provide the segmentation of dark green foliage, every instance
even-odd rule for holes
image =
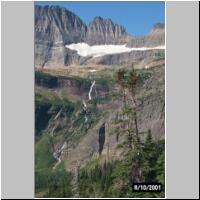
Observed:
[[[35,146],[35,164],[36,170],[41,170],[53,167],[53,165],[56,161],[53,156],[53,145],[51,137],[48,135],[43,135],[41,139],[39,140]]]
[[[89,90],[91,83],[89,80],[81,78],[82,77],[60,77],[61,79],[62,81],[62,79],[74,81],[75,83],[76,88],[80,89],[78,90],[84,89],[85,90]]]
[[[62,108],[63,108],[64,111],[67,116],[70,116],[72,112],[73,112],[75,108],[75,104],[71,102],[66,99],[61,99],[57,97],[53,96],[55,97],[50,97],[40,94],[36,94],[35,97],[35,104],[36,108],[42,106],[46,105],[54,107],[53,108],[53,109],[55,112]]]
[[[43,86],[39,88],[35,98],[36,103],[35,107],[36,121],[36,134],[40,135],[36,143],[36,167],[35,174],[36,194],[42,192],[44,197],[72,197],[71,184],[72,179],[71,174],[65,171],[63,164],[59,164],[54,171],[53,167],[57,161],[53,158],[53,143],[58,144],[58,141],[66,141],[76,145],[85,134],[94,129],[96,124],[106,115],[106,112],[99,111],[96,105],[110,102],[113,90],[113,80],[105,78],[95,78],[96,82],[95,86],[98,94],[102,94],[106,93],[105,96],[101,95],[92,95],[92,100],[87,102],[87,115],[88,119],[87,124],[85,121],[82,102],[78,100],[76,103],[68,101],[66,97],[62,99],[57,94],[53,92],[59,85],[61,80],[71,80],[73,87],[77,88],[76,92],[84,90],[89,91],[91,84],[91,80],[77,77],[67,77],[47,75],[39,72],[36,76],[37,82]],[[128,101],[122,110],[123,114],[128,116],[126,120],[116,119],[115,124],[118,125],[122,124],[127,133],[129,133],[129,139],[118,145],[119,149],[125,152],[121,160],[110,160],[110,162],[102,162],[101,155],[96,162],[91,161],[85,166],[79,170],[78,177],[78,190],[80,197],[131,197],[135,198],[160,197],[164,197],[164,189],[162,193],[132,193],[132,182],[155,182],[162,183],[164,188],[165,179],[164,160],[164,140],[160,141],[155,141],[152,137],[150,131],[144,142],[143,140],[146,135],[141,139],[142,143],[137,142],[135,135],[136,129],[133,124],[134,116],[132,117],[134,110],[133,106]],[[131,71],[122,70],[117,75],[122,90],[136,93],[152,75],[151,70],[129,70]],[[56,134],[51,138],[48,134],[49,130],[51,131],[55,124],[59,125],[55,130]],[[123,134],[123,131],[117,127],[115,132],[117,141],[120,134]],[[55,122],[54,118],[61,108],[63,112]],[[120,94],[122,97],[126,94],[120,91],[114,98],[119,98]],[[52,89],[48,89],[49,93],[44,91],[44,86]],[[131,148],[127,148],[130,144]],[[125,125],[130,124],[130,126]]]
[[[105,104],[109,102],[110,100],[111,102],[111,96],[107,95],[105,96],[100,96],[94,97],[96,98],[92,100],[92,104],[93,102],[95,106],[97,103],[100,104]]]
[[[166,59],[165,58],[165,51],[163,50],[155,54],[156,60]]]
[[[40,85],[51,88],[54,88],[58,86],[58,78],[55,76],[53,76],[49,74],[39,71],[35,71],[35,81],[36,85]]]
[[[35,97],[35,127],[36,135],[40,135],[41,131],[45,129],[49,121],[52,116],[53,113],[54,115],[59,112],[60,109],[63,109],[62,110],[65,115],[65,116],[70,117],[74,111],[76,107],[76,104],[73,103],[65,99],[66,100],[63,100],[57,97],[53,97],[49,98],[47,96],[40,94],[36,94]]]
[[[152,75],[152,73],[150,71],[146,70],[137,70],[133,68],[133,69],[129,70],[120,69],[117,73],[115,78],[117,82],[118,83],[123,87],[127,88],[131,90],[131,92],[137,92],[132,90],[135,89],[136,89],[144,84]]]
[[[80,170],[79,175],[79,189],[81,197],[94,197],[95,194],[99,197],[130,197],[135,198],[160,197],[164,197],[164,190],[160,193],[132,192],[132,182],[153,182],[162,183],[164,189],[164,140],[157,141],[153,140],[150,131],[144,143],[144,145],[140,146],[136,146],[125,155],[124,159],[120,161],[118,160],[107,163],[101,164],[96,163],[91,169],[90,163]],[[137,173],[140,171],[141,175]]]
[[[59,86],[60,86],[60,82],[62,82],[64,80],[69,80],[73,82],[74,82],[75,86],[80,90],[81,88],[86,89],[88,89],[89,88],[91,83],[90,82],[89,80],[81,78],[82,77],[72,77],[60,76],[51,75],[51,74],[40,71],[35,71],[35,83],[36,85],[51,88],[55,88]]]
[[[35,170],[35,187],[36,193],[46,189],[50,179],[51,175],[51,170],[47,168],[48,169],[39,170]]]
[[[88,131],[90,129],[95,125],[103,114],[104,113],[100,113],[95,106],[91,105],[88,104],[88,116],[87,114],[88,120],[86,124],[85,122],[84,113],[82,112],[81,111],[77,117],[73,120],[72,124],[73,128],[71,128],[71,131],[68,131],[65,138],[74,142],[78,142],[80,138],[84,136]]]
[[[41,191],[45,191],[44,198],[46,197],[51,198],[49,197],[60,198],[58,197],[63,198],[72,197],[71,187],[70,183],[72,178],[71,174],[65,171],[64,166],[65,165],[61,164],[54,170],[52,170],[48,168],[43,170],[36,170],[35,175],[35,182],[36,194]]]
[[[152,182],[157,183],[161,183],[163,186],[163,192],[159,193],[149,193],[150,197],[159,196],[157,197],[162,197],[164,194],[165,173],[164,166],[164,159],[165,145],[164,140],[153,140],[151,133],[149,131],[144,144],[143,146],[138,146],[134,149],[133,156],[133,162],[131,172],[131,181],[136,183],[139,182],[145,182],[150,183]],[[143,195],[146,195],[142,193],[141,193],[142,197],[148,197]],[[140,175],[137,174],[139,173],[136,173],[140,171]],[[130,195],[132,196],[131,192]]]
[[[35,184],[36,194],[39,192],[43,192],[46,194],[42,197],[71,197],[71,185],[70,187],[71,175],[67,172],[65,171],[63,163],[57,166],[58,167],[54,170],[53,171],[53,167],[57,161],[54,159],[53,154],[53,143],[52,138],[48,135],[43,135],[39,141],[37,143],[35,147]]]
[[[40,135],[38,134],[44,129],[45,129],[51,116],[48,112],[49,108],[50,110],[51,104],[51,103],[47,101],[44,100],[44,102],[41,98],[43,97],[36,95],[35,110],[35,129],[36,135]]]
[[[165,172],[164,168],[165,158],[164,151],[162,151],[162,152],[159,156],[156,162],[155,169],[156,167],[156,174],[157,172],[156,180],[160,183],[164,185],[165,183]]]
[[[112,79],[102,77],[97,79],[96,78],[97,90],[103,90],[108,92],[113,86],[114,83]]]
[[[137,74],[135,69],[133,68],[129,73],[128,77],[127,78],[127,84],[129,88],[131,91],[132,92],[134,93],[135,91],[134,90],[136,86],[137,82],[139,78],[139,76]]]
[[[123,87],[125,87],[126,83],[126,78],[125,80],[126,75],[126,71],[124,69],[120,69],[117,73],[116,78],[117,82]]]
[[[99,165],[97,164],[93,169],[88,171],[85,169],[81,169],[79,173],[79,186],[80,196],[83,197],[89,197],[94,195],[94,193],[96,193],[103,197],[108,197],[109,195],[109,191],[108,191],[110,184],[111,186],[112,179],[111,177],[113,165],[110,163],[106,163],[106,161],[103,165]]]
[[[152,73],[148,71],[143,71],[143,72],[138,74],[138,86],[142,86],[152,75]]]

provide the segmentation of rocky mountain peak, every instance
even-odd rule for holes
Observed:
[[[123,26],[113,22],[111,19],[106,19],[102,17],[98,16],[94,18],[92,22],[87,26],[78,16],[64,7],[56,6],[35,6],[35,67],[57,67],[75,64],[85,63],[85,60],[81,60],[82,58],[78,55],[76,51],[66,48],[66,46],[75,43],[85,43],[90,46],[95,45],[102,45],[107,44],[120,45],[125,44],[129,47],[151,47],[160,46],[164,45],[165,39],[165,25],[161,23],[158,23],[154,25],[150,34],[146,36],[142,37],[134,37],[128,34]],[[127,56],[123,56],[126,58],[124,62],[129,62],[130,58]],[[114,62],[107,61],[110,60],[106,57],[105,57],[107,63],[116,63]],[[115,62],[119,63],[121,58],[117,57]],[[120,56],[119,54],[116,56]]]
[[[98,22],[96,23],[106,21],[108,19],[105,19],[100,16],[96,16],[91,23],[93,23]]]
[[[165,24],[163,23],[156,23],[155,25],[154,23],[153,29],[164,29],[165,28]]]
[[[151,31],[151,34],[160,34],[164,33],[165,29],[165,24],[163,23],[158,23],[154,24],[154,25]]]
[[[103,18],[100,16],[96,16],[90,24],[89,26],[98,25],[98,24],[105,25],[113,25],[114,26],[118,24],[116,24],[110,19]],[[121,27],[123,26],[119,25],[117,26],[121,26]]]
[[[120,38],[124,37],[127,35],[126,31],[124,27],[118,24],[116,24],[110,19],[106,19],[99,16],[98,16],[94,18],[94,19],[89,25],[87,33],[86,40],[88,43],[92,45],[97,44],[109,44],[118,42]]]
[[[85,36],[86,30],[87,32],[87,27],[83,21],[77,16],[73,13],[66,9],[66,8],[58,6],[35,6],[35,24],[36,42],[40,42],[38,40],[45,42],[45,43],[53,45],[58,44],[66,44],[76,42],[81,42]]]

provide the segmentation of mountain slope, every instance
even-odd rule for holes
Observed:
[[[83,170],[90,171],[92,166],[92,171],[96,169],[96,165],[101,167],[104,162],[109,163],[117,162],[117,168],[123,165],[124,159],[128,159],[129,163],[126,169],[126,174],[128,175],[132,162],[129,157],[134,153],[130,150],[129,137],[129,133],[127,127],[127,121],[131,126],[133,139],[135,138],[134,134],[134,130],[135,123],[131,117],[126,117],[129,108],[126,106],[131,105],[131,96],[126,89],[126,103],[124,103],[123,90],[114,79],[116,71],[112,68],[104,74],[96,73],[92,75],[88,72],[88,77],[82,78],[74,76],[60,75],[52,75],[47,71],[36,71],[36,125],[41,125],[36,127],[36,143],[39,149],[39,144],[48,137],[50,142],[44,151],[48,153],[48,157],[45,158],[43,151],[36,156],[44,158],[38,165],[38,158],[36,161],[37,167],[41,163],[47,163],[46,158],[54,160],[53,165],[51,161],[48,169],[55,170],[59,166],[64,164],[66,171],[71,173],[75,180],[72,180],[72,190],[74,195],[80,194],[82,198],[90,194],[90,197],[94,197],[95,189],[93,194],[83,188],[92,187],[85,185],[84,178],[80,180],[84,187],[77,185],[77,171],[83,174]],[[140,137],[142,144],[150,131],[156,142],[164,139],[165,124],[164,126],[165,116],[164,83],[164,63],[159,60],[155,60],[151,68],[136,70],[139,78],[137,85],[137,96],[136,100],[138,104],[137,109],[138,126]],[[123,187],[130,187],[127,176],[122,185],[118,185],[116,189],[112,188],[112,194],[108,195],[115,197],[119,195],[117,191],[124,191]],[[121,68],[130,71],[130,67],[121,66]],[[127,194],[125,192],[123,197],[126,197],[132,193]],[[117,178],[124,177],[120,173]],[[101,197],[102,193],[99,193],[96,197]],[[96,191],[102,191],[97,186]],[[160,141],[159,144],[156,148],[160,148]],[[37,168],[38,174],[41,169]],[[128,184],[128,186],[123,185]]]
[[[81,19],[77,16],[71,12],[62,7],[56,6],[35,6],[35,35],[36,43],[44,43],[49,44],[53,46],[58,46],[62,44],[69,44],[75,42],[75,43],[83,41],[83,38],[85,38],[85,34],[87,29],[87,27]]]
[[[95,17],[93,21],[89,24],[88,30],[86,36],[86,40],[85,40],[89,45],[108,44],[114,44],[121,43],[124,39],[124,41],[128,34],[126,32],[124,27],[120,25],[116,24],[113,23],[111,19],[105,19],[101,17]]]
[[[65,44],[69,44],[75,42],[82,42],[85,35],[87,28],[86,26],[79,17],[64,8],[57,6],[35,6],[35,65],[41,67],[48,66],[48,65],[56,67],[57,66],[63,66],[73,58],[73,54],[69,50],[65,48]]]
[[[116,24],[109,19],[96,17],[87,27],[79,17],[66,9],[58,6],[36,6],[35,29],[35,153],[35,187],[36,197],[61,198],[77,197],[94,198],[108,197],[147,198],[164,197],[165,189],[165,82],[165,32],[163,24],[155,24],[149,35],[141,37],[135,37],[128,34],[123,26]],[[133,183],[142,183],[162,183],[162,192],[133,192],[132,187]]]
[[[65,47],[65,45],[76,43],[84,42],[90,45],[119,44],[125,44],[129,47],[151,47],[160,46],[164,45],[164,25],[155,25],[150,35],[143,37],[133,37],[128,34],[123,26],[116,24],[109,19],[104,19],[100,17],[95,17],[95,19],[90,23],[88,27],[86,25],[79,17],[65,8],[57,6],[35,6],[35,67],[48,67],[57,68],[66,66],[71,65],[81,65],[86,63],[86,61],[92,63],[94,62],[98,64],[98,61],[91,60],[91,57],[84,58],[77,54],[77,52]],[[107,62],[101,61],[101,63],[108,63],[108,57],[106,57]],[[123,61],[128,63],[128,57]],[[117,58],[115,62],[116,64],[119,58]]]

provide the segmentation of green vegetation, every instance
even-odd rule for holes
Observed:
[[[151,96],[159,93],[158,91],[154,92],[155,87],[151,83],[154,77],[154,72],[150,69],[137,70],[128,68],[130,69],[119,69],[113,78],[111,74],[98,76],[87,79],[76,77],[56,76],[41,72],[36,72],[35,76],[36,80],[35,111],[36,142],[35,161],[35,185],[37,197],[51,197],[58,198],[73,197],[74,194],[79,194],[79,197],[130,197],[128,198],[164,197],[165,172],[164,167],[165,150],[164,147],[164,140],[156,140],[152,138],[151,131],[143,130],[142,132],[138,127],[138,109],[139,101],[143,101],[143,97],[152,94]],[[57,161],[53,156],[55,146],[64,142],[70,145],[76,146],[81,138],[92,131],[95,133],[101,123],[110,117],[109,131],[110,137],[116,137],[116,141],[119,142],[115,150],[122,152],[121,160],[115,160],[109,157],[109,161],[105,162],[102,155],[95,159],[80,167],[78,171],[78,181],[77,190],[74,186],[73,174],[69,173],[65,168],[63,162],[68,163],[67,159],[60,163],[54,167]],[[149,182],[161,183],[164,190],[160,193],[156,193],[132,192],[132,183]],[[83,108],[83,100],[88,93],[91,85],[91,80],[96,80],[95,84],[98,95],[92,94],[92,100],[86,101],[87,107],[87,112]],[[64,85],[69,83],[70,86],[63,87],[62,94],[60,89],[60,85],[63,80]],[[126,133],[127,139],[120,143],[120,136]],[[69,96],[73,87],[74,92],[73,96]],[[62,110],[58,118],[55,116]],[[116,113],[116,109],[115,104],[119,105]],[[85,113],[87,113],[87,123],[85,117]],[[156,55],[161,58],[164,55]],[[158,78],[156,83],[160,83]],[[51,134],[53,129],[55,134]],[[116,91],[119,87],[121,89]]]
[[[132,198],[137,197],[164,197],[164,190],[160,193],[152,193],[132,192],[132,183],[137,181],[137,172],[140,171],[141,173],[141,181],[146,182],[155,182],[163,184],[163,189],[164,187],[164,140],[154,141],[149,133],[142,148],[135,147],[133,150],[131,150],[125,155],[123,160],[119,161],[120,160],[111,161],[108,163],[104,162],[102,165],[98,160],[91,161],[84,167],[80,169],[79,174],[79,186],[80,196],[85,198],[90,197],[113,197],[117,198],[122,197]]]
[[[72,117],[72,122],[71,131],[68,131],[66,135],[65,134],[65,139],[69,140],[76,143],[86,134],[87,134],[89,130],[93,128],[95,125],[101,118],[104,114],[104,113],[99,112],[94,104],[90,104],[92,105],[88,105],[88,114],[87,119],[88,117],[87,123],[85,123],[84,113],[82,111],[77,114],[79,115],[73,116]]]
[[[36,143],[35,150],[35,181],[36,197],[40,192],[44,193],[42,197],[71,197],[71,188],[70,184],[71,178],[71,174],[65,171],[63,163],[59,164],[55,170],[53,170],[53,167],[57,161],[54,159],[53,154],[53,143],[52,138],[48,135],[43,135],[41,139]]]
[[[141,87],[152,75],[152,72],[148,71],[147,69],[146,71],[140,72],[138,74],[138,82],[137,85],[138,83]]]
[[[66,80],[74,81],[76,87],[80,89],[81,87],[86,89],[90,87],[90,81],[86,79],[80,77],[74,76],[73,77],[57,75],[57,76],[47,73],[40,71],[36,71],[35,74],[35,82],[37,85],[41,85],[45,87],[52,88],[58,87],[59,85],[59,81]]]
[[[77,76],[69,77],[63,76],[59,76],[60,80],[69,80],[75,83],[76,89],[77,87],[80,91],[81,87],[82,89],[86,89],[86,90],[90,88],[91,82],[87,79],[82,78]]]
[[[35,103],[36,101],[35,110],[35,128],[36,136],[40,135],[41,131],[46,128],[47,125],[49,120],[51,117],[52,116],[48,114],[48,110],[50,109],[51,105],[49,102],[40,100],[38,101],[36,97]]]
[[[109,91],[112,87],[113,89],[114,84],[114,80],[112,78],[108,77],[101,77],[96,79],[95,78],[97,85],[97,90],[100,89],[100,90]]]
[[[79,193],[80,197],[122,197],[132,198],[159,197],[164,197],[164,185],[165,181],[164,172],[164,140],[160,140],[158,141],[153,139],[150,130],[140,135],[140,131],[138,127],[137,110],[137,98],[136,96],[139,89],[151,78],[152,74],[151,70],[143,70],[143,71],[132,69],[128,71],[120,69],[116,75],[116,80],[119,84],[121,89],[121,96],[123,104],[122,109],[122,113],[125,119],[118,119],[115,124],[125,128],[117,128],[115,132],[117,139],[120,134],[128,133],[128,139],[121,144],[118,145],[117,148],[124,148],[129,151],[124,155],[124,159],[120,160],[112,160],[102,163],[99,159],[91,161],[84,167],[79,170]],[[153,192],[152,193],[136,192],[132,192],[132,183],[149,182],[161,183],[163,187],[163,191],[159,193]],[[127,101],[127,90],[129,91],[132,99],[132,101]]]
[[[73,103],[65,99],[65,100],[59,98],[55,96],[48,96],[41,94],[37,94],[36,92],[35,99],[35,121],[36,135],[40,135],[42,130],[44,130],[46,127],[48,123],[51,118],[53,113],[58,113],[61,108],[66,117],[70,117],[76,108],[76,105]]]
[[[58,86],[58,78],[55,76],[49,75],[51,74],[44,73],[40,71],[35,71],[35,83],[38,85],[42,85],[50,87],[48,88],[53,88]]]
[[[163,50],[161,51],[159,51],[159,52],[155,54],[156,58],[156,60],[161,60],[165,59],[165,51]]]
[[[60,198],[67,198],[72,197],[71,185],[70,184],[72,177],[70,173],[66,172],[66,171],[62,162],[58,167],[54,170],[49,169],[49,168],[41,170],[36,170],[35,175],[35,183],[36,193],[36,197],[39,196],[39,195],[42,191],[43,193],[42,197]]]
[[[56,160],[54,159],[52,155],[53,155],[53,145],[51,137],[49,135],[45,135],[36,143],[35,148],[35,164],[36,170],[41,169],[43,170],[44,169],[53,167],[53,163],[54,164]]]

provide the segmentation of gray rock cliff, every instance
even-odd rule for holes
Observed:
[[[110,19],[104,19],[101,17],[95,17],[88,27],[78,16],[63,7],[57,6],[35,6],[35,67],[52,67],[56,68],[76,64],[81,65],[79,64],[93,63],[91,62],[106,64],[113,64],[130,63],[134,59],[141,58],[141,56],[148,56],[148,53],[137,52],[118,54],[111,56],[107,56],[100,59],[100,62],[90,58],[85,58],[78,55],[76,51],[72,51],[64,46],[68,44],[84,42],[90,45],[111,44],[125,44],[130,47],[142,47],[144,46],[151,47],[164,45],[165,41],[165,25],[160,23],[155,24],[149,35],[141,37],[134,37],[128,34],[123,26],[116,24]]]
[[[126,38],[128,34],[126,32],[124,27],[120,25],[113,23],[111,19],[105,19],[101,17],[95,17],[95,18],[89,25],[88,30],[86,36],[86,42],[91,45],[106,44],[118,44]]]
[[[62,66],[68,64],[68,61],[73,62],[73,53],[65,48],[66,43],[67,44],[81,42],[85,38],[86,30],[87,32],[87,27],[83,21],[77,16],[71,12],[62,7],[56,6],[36,6],[35,9],[35,65],[42,67],[46,65],[51,66]]]

